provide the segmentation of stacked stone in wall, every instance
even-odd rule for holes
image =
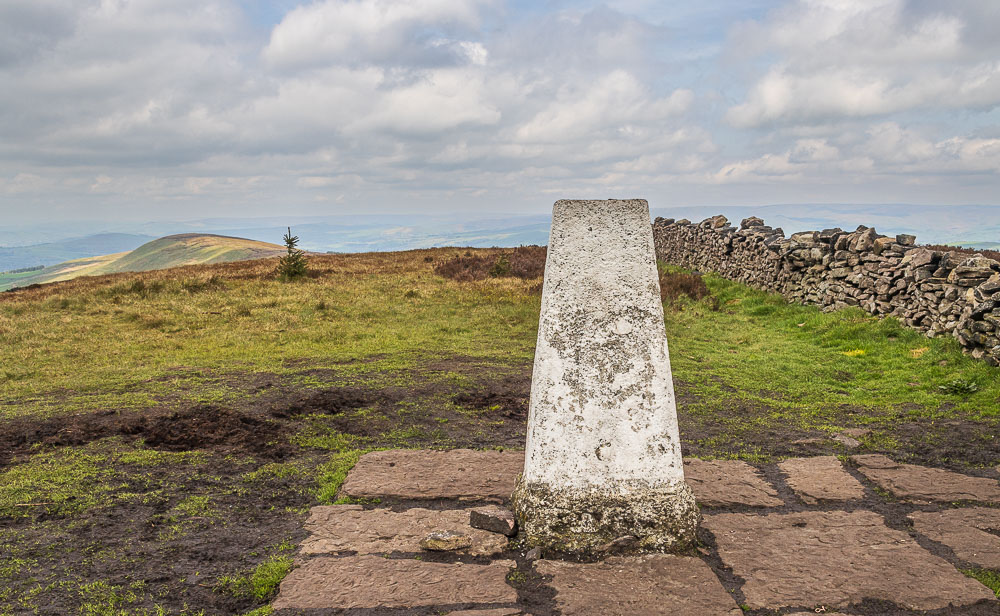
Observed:
[[[896,317],[904,324],[932,336],[944,334],[954,336],[968,354],[1000,366],[1000,262],[978,255],[939,251],[917,246],[913,235],[883,236],[865,225],[849,232],[838,228],[796,233],[786,238],[782,229],[767,227],[759,217],[744,218],[738,230],[721,214],[696,224],[686,220],[656,218],[653,228],[657,259],[700,271],[713,271],[724,277],[760,289],[776,292],[797,303],[820,305],[826,311],[854,305],[874,315]]]

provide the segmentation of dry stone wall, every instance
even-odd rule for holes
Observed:
[[[838,228],[796,233],[787,238],[781,228],[767,227],[759,217],[746,218],[737,229],[722,215],[699,222],[658,218],[652,223],[657,259],[700,271],[713,271],[727,278],[760,289],[779,293],[791,301],[821,306],[826,311],[854,305],[875,315],[896,317],[906,325],[924,332],[928,336],[953,335],[970,355],[1000,365],[1000,262],[982,256],[933,250],[916,245],[914,235],[883,236],[865,225],[848,232]]]

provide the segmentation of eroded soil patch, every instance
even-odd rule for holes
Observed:
[[[490,383],[470,391],[463,392],[453,397],[453,401],[457,404],[466,407],[498,413],[504,417],[525,420],[527,415],[530,391],[530,378],[522,378]]]
[[[10,462],[16,455],[28,453],[39,445],[50,447],[79,446],[108,437],[121,436],[142,440],[151,448],[169,451],[184,451],[196,449],[237,450],[272,459],[280,459],[288,455],[287,428],[275,422],[258,418],[216,405],[195,405],[177,410],[152,409],[148,411],[103,411],[95,413],[37,420],[20,418],[0,423],[0,465]]]

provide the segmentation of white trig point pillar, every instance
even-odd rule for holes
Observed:
[[[546,265],[529,409],[524,471],[513,494],[513,506],[528,544],[569,552],[589,552],[618,538],[633,536],[642,551],[677,551],[694,543],[700,516],[692,493],[684,479],[673,388],[648,206],[644,199],[625,200],[559,200],[554,205]]]

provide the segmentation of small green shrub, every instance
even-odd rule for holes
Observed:
[[[941,390],[948,394],[968,396],[978,391],[979,389],[978,385],[973,381],[964,379],[955,379],[937,387]]]
[[[286,234],[283,238],[287,251],[286,255],[280,259],[278,267],[278,275],[281,280],[288,281],[300,278],[307,274],[307,260],[303,251],[297,248],[299,237],[291,235],[290,226]]]

